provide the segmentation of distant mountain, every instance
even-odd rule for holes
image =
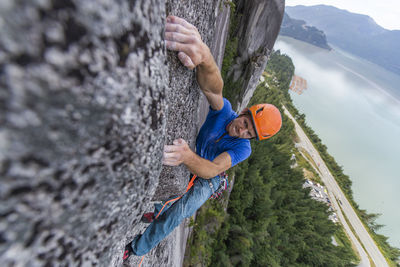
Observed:
[[[312,25],[323,31],[326,35],[329,43],[351,53],[375,63],[395,73],[400,74],[400,30],[388,30],[376,24],[372,18],[366,15],[356,14],[330,6],[321,5],[315,6],[304,6],[286,7],[286,11],[291,18],[305,20],[307,24]]]
[[[313,26],[308,26],[304,20],[299,20],[293,19],[285,12],[284,16],[279,34],[282,35],[292,37],[299,40],[303,41],[322,48],[332,50],[327,43],[326,37],[323,31],[320,30]]]

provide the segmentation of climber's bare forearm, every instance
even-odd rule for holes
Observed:
[[[205,95],[211,107],[215,110],[220,110],[223,106],[223,100],[222,96],[223,82],[218,66],[217,66],[208,46],[203,42],[197,28],[183,19],[175,16],[168,16],[165,31],[165,35],[166,47],[170,50],[178,52],[178,57],[182,64],[191,70],[197,67],[197,80],[201,89]]]
[[[205,47],[203,52],[205,56],[203,56],[204,60],[202,63],[197,66],[197,81],[201,89],[207,98],[208,102],[214,110],[218,110],[222,109],[223,105],[222,91],[223,89],[223,81],[221,76],[220,71],[208,47],[204,45]]]
[[[203,158],[202,158],[193,152],[193,155],[184,162],[185,166],[189,169],[191,173],[196,174],[196,175],[205,179],[209,179],[214,177],[221,173],[222,172],[228,170],[231,164],[230,161],[229,153],[228,155],[229,159],[224,157],[224,160],[210,161]]]
[[[192,173],[200,177],[207,179],[212,178],[222,172],[227,170],[231,165],[231,160],[230,155],[226,152],[222,153],[212,161],[207,160],[199,156],[190,149],[185,140],[181,139],[176,139],[178,140],[174,140],[173,145],[168,145],[164,146],[163,164],[170,166],[177,166],[183,163]]]

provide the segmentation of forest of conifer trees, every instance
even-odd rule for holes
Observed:
[[[295,137],[294,124],[283,114],[283,126],[278,134],[265,142],[252,141],[252,154],[250,158],[232,169],[229,174],[234,177],[234,186],[227,205],[225,201],[211,201],[199,211],[195,222],[193,222],[194,232],[188,244],[189,248],[185,260],[185,266],[194,266],[200,262],[205,266],[286,266],[354,266],[357,262],[357,258],[351,249],[351,245],[340,227],[328,219],[330,213],[326,204],[315,201],[309,197],[309,189],[303,189],[304,177],[301,167],[292,168],[291,156],[295,150],[293,141]],[[282,55],[278,51],[271,56],[270,63],[267,68],[267,80],[271,85],[262,82],[256,90],[249,104],[268,102],[280,107],[286,96],[289,84],[294,71],[294,67],[289,57]],[[337,240],[338,246],[333,245],[332,236]],[[224,204],[227,209],[225,213]]]

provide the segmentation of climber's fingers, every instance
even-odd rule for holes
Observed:
[[[180,160],[181,156],[181,153],[177,152],[164,152],[163,156],[164,160]]]
[[[163,165],[172,166],[177,166],[181,164],[182,163],[181,161],[171,160],[163,160]]]
[[[178,55],[178,57],[182,64],[186,67],[192,70],[193,69],[196,67],[194,63],[193,62],[190,57],[183,52],[179,52]]]
[[[165,145],[164,148],[164,153],[167,153],[179,151],[181,148],[179,146],[175,145]]]
[[[168,152],[164,152],[163,157],[163,164],[165,165],[172,166],[176,166],[182,163],[183,162],[182,155],[181,153],[177,152],[172,152],[166,153]]]
[[[193,33],[194,32],[187,29],[181,25],[180,24],[166,23],[165,30],[166,34],[168,32],[172,32],[181,33],[187,35],[192,35]]]
[[[169,15],[167,19],[165,34],[165,42],[167,49],[174,51],[178,51],[178,57],[182,64],[188,68],[193,69],[202,62],[204,51],[207,51],[207,46],[203,43],[200,35],[196,27],[189,23],[185,20],[181,18],[175,16]]]
[[[198,41],[196,36],[192,35],[190,35],[174,32],[166,32],[165,35],[165,40],[170,41],[172,41],[182,43],[187,43],[187,44],[191,43],[195,43]]]
[[[180,25],[194,33],[200,37],[200,35],[196,27],[185,20],[181,18],[174,16],[171,15],[167,17],[167,23],[179,24]]]
[[[185,156],[186,158],[190,149],[187,143],[184,139],[180,138],[173,141],[173,145],[165,145],[164,148],[163,159],[163,163],[164,165],[175,166],[179,165],[184,162]]]
[[[179,145],[182,146],[187,145],[187,143],[184,139],[180,138],[176,139],[173,141],[174,146],[175,145]]]
[[[202,46],[200,43],[199,45],[195,44],[187,44],[171,41],[166,41],[166,45],[169,50],[183,52],[189,57],[192,62],[194,66],[196,66],[201,63],[202,57]],[[183,60],[183,56],[181,56],[182,58]]]

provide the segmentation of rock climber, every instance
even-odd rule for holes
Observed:
[[[182,64],[191,70],[196,68],[196,77],[200,88],[208,100],[210,107],[206,120],[202,126],[196,140],[196,152],[192,151],[184,139],[176,139],[172,145],[164,145],[163,165],[176,166],[183,164],[187,167],[189,171],[198,177],[191,188],[178,200],[163,209],[158,218],[154,220],[154,215],[160,211],[160,206],[155,205],[155,212],[146,214],[142,219],[150,223],[144,233],[135,237],[126,247],[124,253],[124,261],[132,254],[139,256],[147,253],[169,234],[176,227],[185,219],[193,215],[210,197],[220,185],[220,174],[249,157],[251,153],[250,140],[255,138],[259,140],[268,139],[279,131],[282,123],[280,111],[272,104],[260,104],[244,109],[238,116],[232,109],[230,102],[222,96],[223,82],[220,72],[208,47],[202,40],[197,28],[183,19],[175,16],[168,16],[166,20],[165,33],[165,41],[167,49],[178,52],[178,57]]]

